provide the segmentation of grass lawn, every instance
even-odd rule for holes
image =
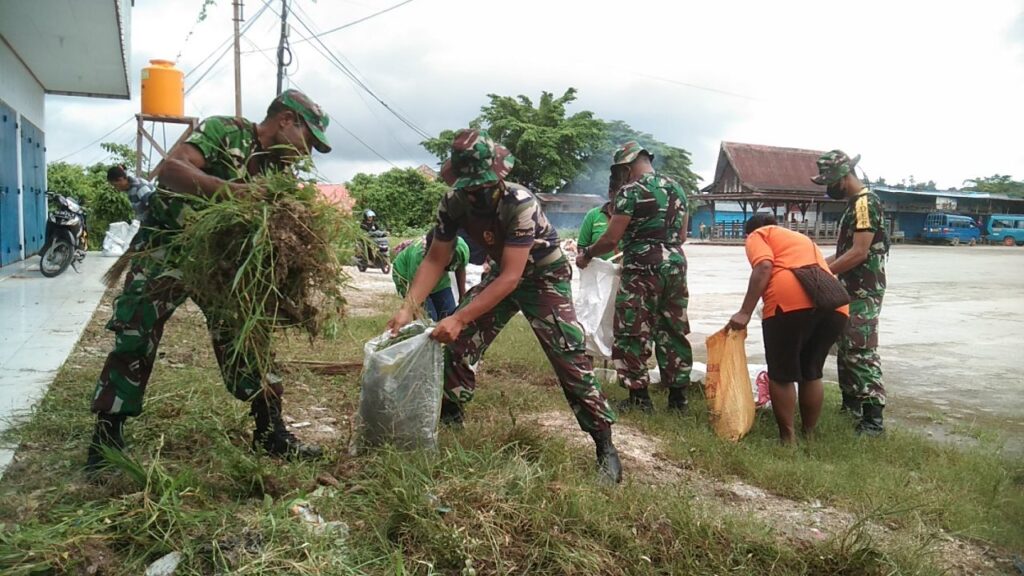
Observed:
[[[246,407],[224,391],[200,316],[192,307],[183,308],[168,325],[143,416],[128,422],[129,459],[103,483],[89,483],[80,470],[93,419],[87,410],[94,382],[112,340],[101,326],[109,313],[109,300],[100,309],[38,408],[7,435],[21,450],[0,485],[0,574],[142,574],[149,563],[174,550],[184,555],[176,574],[939,574],[981,570],[983,566],[951,564],[938,545],[951,539],[986,555],[990,572],[1013,570],[1005,560],[1024,549],[1024,462],[1001,456],[996,435],[979,433],[981,447],[967,451],[937,444],[909,431],[895,429],[882,439],[857,439],[848,419],[836,413],[837,393],[832,385],[817,440],[789,448],[779,447],[771,414],[760,415],[751,434],[737,445],[718,440],[710,431],[699,390],[692,391],[690,416],[624,416],[622,426],[659,444],[658,458],[677,478],[633,465],[621,487],[596,485],[591,444],[581,432],[554,433],[531,424],[538,413],[569,413],[557,384],[526,323],[516,318],[487,354],[464,431],[442,430],[438,453],[383,450],[350,457],[351,418],[358,400],[358,374],[322,376],[297,368],[286,373],[285,413],[294,419],[297,434],[325,443],[329,457],[317,462],[288,463],[253,454],[248,446],[251,423]],[[738,480],[792,506],[836,511],[860,520],[816,539],[798,538],[785,530],[788,520],[698,490],[686,479],[691,472],[725,487]],[[362,343],[382,331],[390,301],[382,303],[381,316],[348,319],[335,340],[313,344],[298,335],[280,344],[277,360],[362,361]],[[314,510],[331,524],[318,530],[295,515],[301,505]]]

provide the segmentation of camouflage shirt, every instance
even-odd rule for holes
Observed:
[[[256,124],[246,119],[224,116],[215,116],[205,119],[185,142],[195,146],[203,156],[205,161],[203,172],[227,181],[239,181],[273,168],[269,155],[262,148],[257,137]],[[183,225],[182,216],[187,200],[182,198],[170,196],[159,191],[150,209],[156,224],[166,228],[177,229]],[[175,191],[180,194],[185,191]]]
[[[889,248],[889,240],[884,223],[884,212],[882,203],[878,196],[865,188],[861,193],[849,200],[847,207],[841,218],[837,246],[837,258],[853,248],[855,232],[873,232],[874,236],[866,260],[854,268],[838,276],[852,298],[865,298],[884,294],[886,286],[885,263]]]
[[[446,242],[454,240],[460,228],[465,229],[471,239],[487,251],[488,256],[500,265],[503,248],[507,246],[531,246],[524,276],[539,268],[555,262],[562,258],[557,232],[548,221],[533,193],[527,187],[505,181],[503,186],[471,193],[463,189],[450,190],[440,201],[434,237]]]
[[[643,269],[669,262],[686,263],[681,247],[685,233],[684,227],[686,215],[686,195],[683,189],[672,179],[654,172],[643,175],[638,181],[620,188],[613,201],[613,215],[625,215],[631,218],[620,245],[623,254],[623,268]]]

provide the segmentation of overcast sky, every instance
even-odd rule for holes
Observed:
[[[816,149],[841,148],[864,157],[860,164],[871,178],[934,180],[942,187],[961,186],[963,179],[1000,173],[1024,178],[1024,0],[987,0],[980,2],[871,0],[852,2],[734,0],[618,2],[599,0],[414,0],[394,10],[322,37],[322,42],[388,104],[430,134],[468,124],[491,93],[537,97],[545,90],[560,94],[569,86],[579,89],[579,99],[569,111],[590,110],[602,119],[618,119],[692,153],[696,172],[711,182],[721,140]],[[138,71],[152,58],[176,59],[187,73],[186,114],[201,116],[233,113],[233,73],[230,53],[193,88],[210,64],[198,65],[231,36],[231,1],[218,0],[206,21],[195,24],[203,0],[136,0],[132,15],[132,101],[47,97],[48,159],[88,163],[106,159],[98,144],[86,146],[130,118],[139,108]],[[332,154],[316,158],[321,174],[329,181],[342,183],[358,173],[437,162],[417,144],[423,140],[328,62],[316,42],[299,42],[310,31],[323,32],[398,4],[403,0],[289,0],[299,18],[291,18],[294,61],[289,70],[288,85],[304,90],[330,113]],[[264,0],[245,0],[245,18],[253,23],[242,42],[243,115],[258,121],[274,95],[279,0],[273,0],[256,19]],[[134,123],[129,123],[102,140],[134,144]]]

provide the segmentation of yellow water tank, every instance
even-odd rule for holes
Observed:
[[[174,62],[160,59],[152,59],[147,67],[143,68],[141,76],[141,89],[142,113],[149,115],[172,116],[184,116],[184,74],[174,66]]]

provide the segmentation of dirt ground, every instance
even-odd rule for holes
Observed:
[[[940,246],[894,245],[887,267],[889,282],[880,323],[881,358],[894,418],[913,423],[938,439],[968,444],[975,440],[956,431],[975,423],[996,424],[1007,433],[1007,450],[1024,453],[1024,373],[1017,361],[1024,331],[1024,249],[998,246],[954,247]],[[721,328],[740,305],[750,269],[742,246],[687,245],[690,315],[695,361],[706,359],[705,338]],[[376,271],[361,273],[352,268],[354,292],[352,314],[379,314],[395,292],[389,276]],[[747,348],[750,364],[764,364],[759,320],[755,319],[749,327]],[[836,381],[835,364],[830,361],[826,366],[826,379]],[[821,247],[826,256],[835,250],[831,245]]]
[[[818,542],[835,537],[851,536],[862,526],[871,537],[885,546],[892,538],[892,529],[879,523],[860,520],[852,514],[816,502],[802,502],[779,496],[738,480],[719,479],[680,465],[660,455],[660,441],[620,422],[615,426],[615,443],[622,459],[626,476],[624,481],[646,484],[653,486],[677,483],[692,491],[696,500],[717,512],[754,518],[773,528],[780,540]],[[939,530],[920,533],[921,541],[931,541],[930,548],[941,560],[942,565],[953,574],[986,574],[1003,570],[1011,563],[1010,559],[996,556],[988,550]],[[541,430],[589,448],[589,440],[580,434],[576,421],[568,411],[542,413],[533,417]]]

